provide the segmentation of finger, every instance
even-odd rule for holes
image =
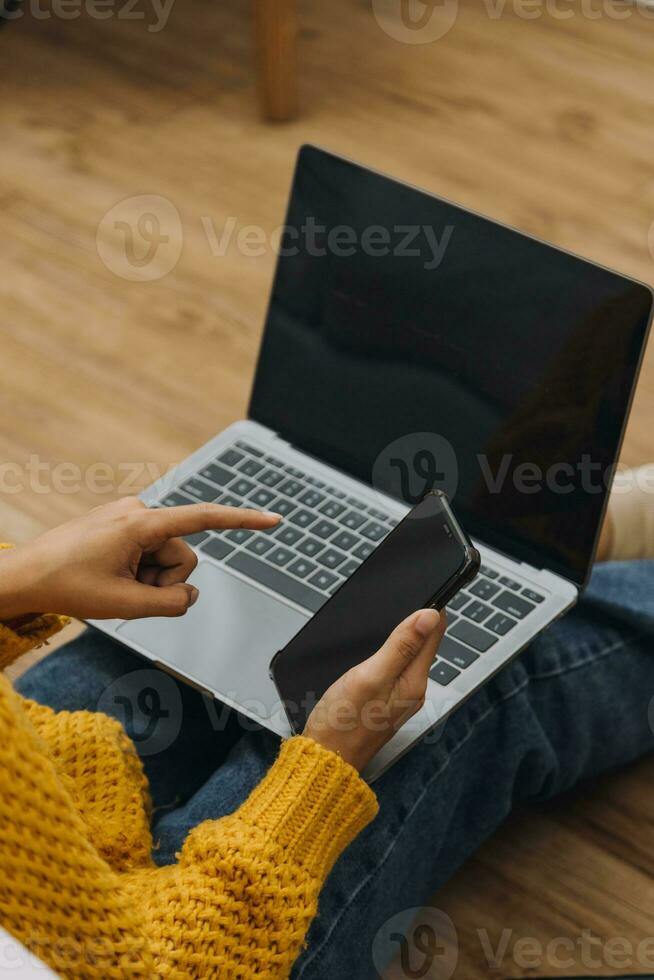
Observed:
[[[197,599],[200,594],[195,587],[185,583],[180,583],[163,587],[145,584],[134,580],[125,579],[123,580],[112,580],[106,600],[111,609],[111,618],[136,619],[150,617],[178,617],[184,615]]]
[[[196,554],[186,542],[178,538],[174,538],[164,542],[156,551],[145,554],[140,564],[137,578],[144,583],[165,586],[184,582],[196,567],[198,560]]]
[[[244,508],[225,507],[218,504],[201,503],[167,508],[148,509],[135,516],[145,538],[143,545],[147,546],[174,537],[181,537],[207,530],[245,528],[257,530],[265,530],[276,526],[281,519],[281,515]]]
[[[413,614],[399,624],[381,648],[370,660],[370,666],[379,672],[380,679],[391,681],[396,679],[420,657],[421,661],[435,654],[438,641],[438,629],[441,618],[435,609],[423,609]]]
[[[404,671],[403,676],[410,687],[413,686],[417,689],[426,689],[429,672],[437,656],[437,651],[447,627],[447,619],[445,611],[441,611],[437,627],[427,637],[423,647]]]

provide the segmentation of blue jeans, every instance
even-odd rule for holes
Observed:
[[[293,970],[293,980],[372,980],[377,976],[372,951],[377,931],[398,912],[424,905],[477,847],[501,824],[517,801],[544,801],[585,779],[629,762],[654,747],[649,711],[654,691],[654,562],[597,565],[588,589],[575,609],[540,635],[532,645],[460,708],[436,734],[425,739],[375,784],[381,812],[337,863],[323,890],[319,914],[310,931],[308,946]],[[29,670],[17,686],[23,694],[58,709],[98,708],[116,715],[144,748],[143,757],[155,804],[153,829],[160,846],[154,857],[160,863],[171,862],[190,829],[204,819],[222,817],[237,808],[274,761],[279,740],[165,676],[162,681],[140,658],[91,630]],[[386,952],[375,943],[377,965]],[[164,733],[157,743],[156,726]]]

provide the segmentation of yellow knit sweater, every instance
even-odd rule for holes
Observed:
[[[309,739],[297,736],[284,743],[274,766],[242,807],[227,818],[201,823],[188,836],[176,864],[158,869],[153,863],[147,782],[133,745],[115,720],[89,712],[60,713],[21,698],[0,674],[0,924],[63,977],[108,979],[117,978],[237,980],[286,978],[302,948],[310,922],[316,913],[319,891],[336,858],[375,815],[378,807],[373,793],[350,766]],[[27,623],[0,626],[0,669],[59,629],[64,621],[48,614]]]

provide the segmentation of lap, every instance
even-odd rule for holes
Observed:
[[[599,566],[582,603],[541,635],[517,658],[375,784],[381,813],[338,862],[324,890],[319,915],[311,930],[309,948],[295,967],[294,980],[317,980],[342,973],[345,953],[349,975],[373,976],[369,946],[379,925],[398,910],[423,903],[502,821],[517,800],[544,799],[573,785],[581,779],[621,765],[654,746],[649,723],[649,702],[654,686],[654,562]],[[182,805],[160,812],[154,830],[161,842],[160,861],[170,861],[190,828],[204,819],[232,812],[264,775],[276,755],[278,740],[265,731],[242,733],[241,725],[222,733],[210,722],[204,697],[168,678],[182,702],[180,730],[172,745],[144,762],[150,778],[182,800]],[[92,632],[59,651],[32,670],[19,686],[24,693],[60,708],[96,708],[117,678],[148,667],[134,655]]]

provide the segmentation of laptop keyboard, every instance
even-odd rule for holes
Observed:
[[[209,531],[187,537],[188,542],[207,557],[236,571],[315,613],[382,541],[399,521],[394,516],[342,491],[244,441],[237,441],[159,502],[166,507],[203,501],[238,507],[249,506],[281,513],[286,519],[274,530],[265,532],[238,529],[217,534]],[[542,603],[546,597],[486,563],[472,583],[454,597],[447,608],[448,628],[429,676],[441,686],[446,686]]]
[[[437,659],[430,673],[431,678],[443,686],[450,684],[461,672],[474,663],[502,637],[506,635],[522,620],[533,612],[545,599],[545,595],[530,588],[526,588],[523,583],[504,575],[497,569],[488,564],[483,564],[478,575],[470,585],[456,594],[447,607],[448,625],[447,631],[439,647]]]
[[[188,541],[202,553],[260,583],[314,613],[361,564],[398,522],[390,514],[340,490],[299,469],[242,441],[238,441],[162,500],[161,504],[168,506],[204,501],[239,507],[249,506],[281,513],[286,519],[273,531],[257,532],[242,529],[216,534],[212,532],[191,536]]]

